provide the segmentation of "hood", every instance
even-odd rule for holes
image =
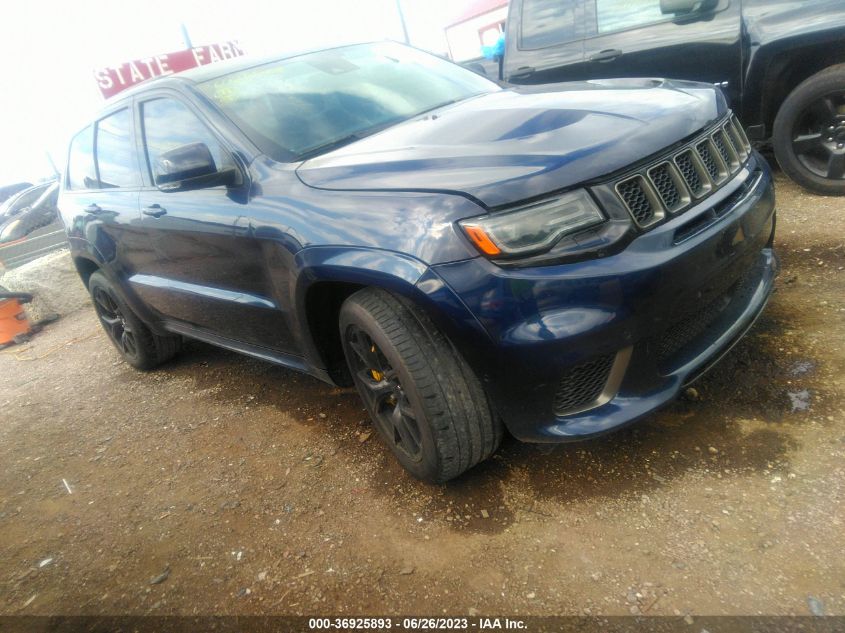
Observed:
[[[625,168],[697,132],[728,112],[722,93],[707,84],[653,79],[618,79],[514,88],[481,95],[412,119],[331,152],[303,162],[297,170],[300,179],[309,186],[331,190],[436,191],[470,195],[492,209],[588,181]]]

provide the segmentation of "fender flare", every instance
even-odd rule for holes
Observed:
[[[295,260],[297,273],[291,289],[293,327],[301,333],[303,351],[309,363],[315,367],[326,369],[326,363],[313,336],[309,322],[307,301],[308,293],[316,285],[323,282],[354,284],[363,287],[378,287],[393,293],[423,310],[474,368],[478,366],[473,361],[480,361],[479,352],[489,349],[491,341],[487,332],[448,285],[426,264],[413,257],[393,251],[356,247],[319,246],[306,248],[297,253]]]

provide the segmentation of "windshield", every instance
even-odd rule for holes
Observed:
[[[499,90],[498,85],[472,72],[432,55],[390,41],[327,50],[261,65],[204,82],[199,88],[220,107],[262,151],[278,161],[289,161],[319,154],[440,106],[483,93]]]

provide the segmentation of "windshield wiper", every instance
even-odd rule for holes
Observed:
[[[450,100],[436,105],[406,117],[397,117],[388,121],[376,125],[350,134],[317,146],[308,148],[298,153],[298,160],[304,160],[334,150],[376,133],[382,130],[405,121],[413,119],[432,111],[458,102],[464,100],[464,98]]]
[[[369,136],[374,134],[386,128],[394,125],[406,119],[405,117],[398,117],[385,122],[381,123],[316,146],[305,149],[298,154],[298,159],[303,160],[328,152]]]

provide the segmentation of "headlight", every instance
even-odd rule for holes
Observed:
[[[583,189],[566,193],[556,197],[516,208],[512,211],[502,212],[479,218],[464,220],[459,223],[467,235],[480,251],[489,256],[503,256],[526,255],[547,250],[566,235],[604,222],[605,218],[587,192]]]

